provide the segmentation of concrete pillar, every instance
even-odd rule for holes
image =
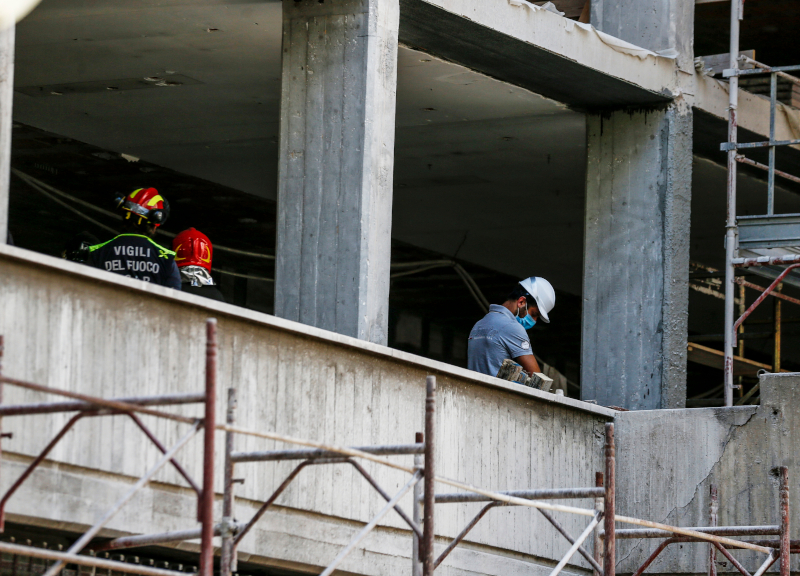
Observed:
[[[275,311],[278,316],[382,344],[387,343],[391,219],[399,10],[399,0],[283,0],[283,47]]]
[[[693,44],[694,2],[685,0],[591,0],[591,22],[597,29],[638,46],[663,54],[677,53],[679,68],[693,74]]]
[[[664,110],[622,111],[587,117],[588,156],[586,198],[583,298],[581,395],[583,399],[633,409],[676,408],[685,406],[692,145],[692,109],[681,101]]]
[[[15,26],[11,26],[4,30],[0,30],[0,244],[6,244],[8,232],[9,186],[11,155],[12,113],[13,93]]]

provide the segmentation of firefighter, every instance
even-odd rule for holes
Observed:
[[[225,303],[224,297],[215,284],[210,274],[211,270],[213,247],[208,237],[194,228],[189,228],[176,236],[173,240],[172,246],[175,253],[175,261],[179,269],[182,286],[182,291],[198,295]]]
[[[116,198],[117,206],[124,214],[122,233],[111,240],[89,247],[88,265],[118,274],[179,290],[181,289],[180,275],[174,259],[175,253],[157,244],[153,239],[159,226],[165,223],[169,215],[169,204],[158,192],[155,188],[140,188],[125,196],[121,195]]]

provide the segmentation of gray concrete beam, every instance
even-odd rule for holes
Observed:
[[[624,106],[662,104],[671,101],[675,67],[673,60],[651,56],[644,58],[615,50],[595,32],[584,29],[573,21],[531,6],[516,7],[507,2],[488,2],[484,0],[471,0],[455,4],[438,0],[401,0],[400,40],[403,44],[470,68],[492,77],[527,89],[580,110],[619,108]]]
[[[399,7],[393,0],[330,0],[324,4],[314,0],[283,0],[283,48],[275,310],[277,316],[382,344],[387,342],[391,218]]]
[[[587,117],[588,156],[585,225],[582,340],[582,399],[633,409],[675,408],[685,405],[690,213],[692,156],[692,113],[690,107],[680,101],[666,109],[635,112],[616,112],[606,116],[592,115]]]
[[[8,232],[8,218],[9,186],[11,155],[12,107],[13,99],[14,53],[15,27],[11,25],[8,29],[0,30],[0,244],[6,243]]]

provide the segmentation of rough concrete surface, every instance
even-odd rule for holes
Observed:
[[[619,413],[615,421],[617,442],[618,514],[683,526],[700,526],[708,524],[710,484],[717,484],[719,492],[718,525],[750,525],[779,524],[777,467],[789,466],[790,493],[791,537],[797,539],[800,528],[796,520],[800,506],[800,462],[796,457],[796,440],[800,425],[800,374],[768,374],[761,377],[762,400],[759,406],[751,407],[648,411]],[[707,544],[683,544],[669,546],[649,569],[647,573],[705,573],[707,569]],[[618,573],[633,572],[658,545],[659,540],[618,541]],[[740,551],[733,554],[752,573],[764,558],[762,554]],[[733,567],[720,563],[719,570],[731,572]],[[797,560],[793,558],[793,570],[798,568]]]
[[[688,302],[689,239],[691,204],[692,135],[691,110],[682,100],[663,110],[623,111],[587,117],[587,167],[582,338],[582,399],[633,409],[675,408],[685,403]]]
[[[394,150],[399,7],[394,0],[332,0],[324,4],[312,0],[283,2],[281,121],[278,176],[278,205],[275,309],[278,316],[382,344],[387,343],[391,245],[391,221]]]
[[[211,313],[219,320],[219,397],[233,384],[239,389],[238,426],[347,445],[412,443],[415,432],[422,429],[425,375],[438,375],[437,474],[500,490],[539,487],[593,486],[595,472],[601,469],[602,427],[613,415],[612,411],[520,387],[367,343],[195,297],[5,246],[0,251],[0,332],[6,336],[5,374],[44,384],[108,397],[202,390],[204,367],[204,321]],[[89,524],[122,490],[113,487],[143,473],[158,457],[126,417],[105,417],[80,422],[51,455],[53,467],[34,474],[24,492],[10,501],[10,513],[52,523]],[[304,470],[278,502],[280,507],[243,544],[243,551],[269,564],[323,567],[350,536],[385,504],[346,466],[320,466]],[[526,574],[556,561],[570,547],[540,515],[529,509],[505,508],[491,511],[441,569],[444,574]],[[195,526],[193,505],[177,500],[175,485],[185,485],[172,470],[166,469],[155,476],[163,490],[147,490],[109,527],[120,531],[157,532]],[[355,552],[342,569],[365,574],[398,574],[397,566],[408,566],[412,540],[400,519],[388,515],[378,534],[365,541],[366,553]],[[4,418],[4,429],[15,433],[4,445],[5,460],[20,461],[37,453],[67,419],[64,415]],[[241,506],[252,511],[292,469],[292,462],[237,465],[235,475],[246,480],[237,490]],[[459,532],[481,505],[445,505],[437,509],[437,550]],[[404,473],[370,464],[366,466],[389,493],[397,490],[407,479]],[[166,445],[176,441],[186,425],[144,418]],[[199,437],[180,452],[180,461],[198,479],[201,457]],[[262,450],[285,445],[251,437],[236,438],[236,450]],[[42,401],[42,396],[6,387],[4,402]],[[579,534],[585,524],[584,517],[563,517],[567,530]],[[199,408],[177,406],[170,411],[191,415],[198,414]],[[221,452],[217,449],[217,487],[221,486]],[[587,566],[576,558],[569,570],[580,571]],[[224,402],[219,401],[217,418],[222,418]],[[3,473],[5,485],[17,475]],[[400,502],[410,511],[410,495]],[[395,457],[410,465],[411,457]]]

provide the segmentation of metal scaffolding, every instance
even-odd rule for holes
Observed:
[[[727,192],[725,294],[724,337],[724,397],[726,406],[733,406],[733,350],[737,345],[737,330],[746,317],[771,293],[779,286],[780,282],[791,270],[800,265],[800,255],[780,257],[739,258],[739,248],[776,248],[800,245],[800,214],[775,214],[775,176],[799,183],[800,178],[776,169],[776,148],[800,144],[800,140],[775,140],[778,76],[800,86],[800,79],[787,73],[800,71],[800,66],[771,67],[739,54],[739,39],[740,23],[743,18],[744,0],[731,0],[729,68],[722,73],[729,81],[729,114],[728,141],[721,145],[721,150],[727,152]],[[770,108],[769,141],[738,143],[738,98],[739,76],[770,74]],[[739,319],[734,323],[736,268],[775,265],[789,265]],[[768,172],[766,215],[742,217],[736,216],[737,186],[737,167],[739,162]],[[743,151],[768,147],[768,165],[763,164],[746,157]],[[740,69],[740,63],[750,68]]]
[[[131,418],[163,456],[64,553],[0,541],[0,552],[54,561],[44,576],[57,576],[67,564],[149,576],[186,576],[184,572],[97,558],[93,553],[201,538],[199,576],[214,575],[214,536],[221,538],[219,576],[228,576],[237,571],[237,550],[242,540],[305,467],[346,464],[353,467],[386,502],[320,574],[329,576],[389,512],[395,511],[410,529],[413,576],[432,576],[435,570],[493,507],[516,506],[536,508],[571,546],[549,575],[557,576],[577,553],[591,565],[596,576],[615,576],[617,538],[668,538],[637,572],[639,576],[668,544],[675,542],[705,542],[714,547],[709,554],[709,576],[713,576],[714,549],[720,551],[746,576],[751,576],[730,554],[729,549],[746,549],[767,555],[755,576],[760,576],[779,558],[782,576],[788,576],[789,554],[800,551],[800,543],[789,541],[788,471],[781,469],[780,506],[781,526],[717,527],[715,507],[708,527],[683,528],[616,514],[616,483],[614,423],[605,424],[604,470],[596,474],[595,486],[496,492],[435,474],[436,379],[430,375],[426,381],[425,427],[412,444],[345,447],[263,431],[240,428],[235,423],[236,391],[228,388],[226,422],[218,425],[214,420],[216,393],[216,320],[207,321],[206,390],[201,394],[105,399],[57,389],[5,376],[2,372],[2,339],[0,335],[0,417],[77,412],[28,467],[0,500],[0,532],[5,503],[30,476],[71,427],[84,417],[124,415]],[[171,464],[198,496],[198,527],[168,533],[125,536],[100,544],[93,541],[110,519],[166,464]],[[245,524],[233,521],[235,494],[234,470],[236,465],[290,461],[299,462]],[[437,557],[434,548],[435,506],[469,502],[487,503]],[[202,428],[204,432],[203,455],[203,482],[201,488],[177,461],[176,454]],[[166,448],[137,416],[144,414],[187,424],[190,429],[170,448]],[[214,432],[225,432],[222,517],[215,523],[213,516]],[[72,399],[68,402],[10,405],[2,405],[2,389],[5,384]],[[391,496],[360,463],[362,459],[408,473],[408,479],[399,491]],[[235,450],[236,435],[246,435],[304,447],[300,449],[241,452]],[[590,518],[580,536],[571,536],[550,512],[568,513]],[[152,407],[195,403],[204,404],[204,418],[186,417]],[[552,503],[560,499],[590,499],[591,507],[578,507]],[[755,542],[729,538],[755,535],[778,535],[781,539]],[[410,516],[399,505],[401,498],[413,490],[413,509]],[[404,465],[384,458],[390,455],[413,455],[413,465]],[[437,482],[462,491],[455,493],[434,493]],[[617,523],[638,525],[642,529],[616,530]],[[587,550],[584,544],[594,533],[594,551]]]

